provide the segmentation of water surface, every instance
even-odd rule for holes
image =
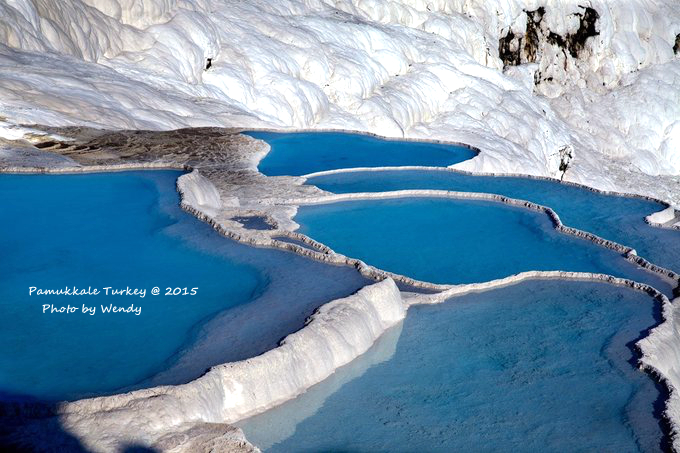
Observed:
[[[270,452],[337,451],[369,452],[378,451],[658,451],[662,435],[654,410],[659,393],[653,381],[635,367],[636,356],[632,350],[632,341],[657,322],[655,302],[642,293],[603,284],[552,280],[528,282],[483,293],[460,296],[440,305],[411,307],[398,339],[388,331],[369,352],[293,401],[241,423],[248,440]]]
[[[215,350],[192,355],[190,364],[163,378],[162,383],[181,383],[199,376],[209,365],[249,357],[274,347],[280,338],[300,328],[313,309],[334,298],[346,296],[366,283],[353,269],[323,265],[286,252],[248,247],[222,237],[204,223],[181,211],[174,181],[181,174],[175,170],[74,175],[0,175],[0,187],[4,205],[0,212],[0,339],[0,395],[3,399],[32,398],[51,400],[111,393],[140,383],[172,366],[183,349],[209,335],[202,327],[221,312],[222,343],[212,336]],[[103,287],[146,289],[146,296],[28,296],[30,286],[49,289]],[[151,288],[197,288],[197,295],[152,296]],[[140,316],[132,313],[102,314],[100,305],[142,308]],[[43,304],[79,307],[76,313],[43,314]],[[271,316],[254,317],[249,307],[267,306]],[[95,315],[82,314],[81,306],[96,307]]]
[[[665,208],[662,204],[644,199],[601,194],[590,190],[553,181],[513,177],[473,176],[455,172],[398,170],[398,171],[354,172],[309,178],[308,183],[334,193],[377,192],[407,189],[426,189],[494,193],[514,198],[531,201],[554,209],[566,225],[591,232],[607,239],[636,248],[637,253],[658,265],[680,272],[680,231],[652,227],[644,222],[644,217]]]
[[[647,283],[668,294],[672,292],[672,285],[654,273],[648,272],[625,260],[619,253],[557,231],[546,214],[496,202],[431,198],[404,198],[400,199],[352,201],[313,206],[302,206],[294,220],[301,225],[301,232],[347,256],[360,259],[379,268],[424,281],[445,284],[483,282],[531,270],[558,270],[603,273]]]
[[[297,176],[322,171],[345,168],[393,166],[448,166],[474,157],[476,153],[468,148],[453,145],[419,142],[411,142],[387,140],[365,135],[331,132],[276,133],[272,132],[247,132],[245,134],[265,141],[271,146],[271,150],[259,164],[258,169],[267,176],[293,175]]]

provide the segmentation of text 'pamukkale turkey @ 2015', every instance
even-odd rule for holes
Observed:
[[[29,289],[29,296],[117,296],[121,297],[130,296],[144,298],[147,294],[147,288],[132,288],[128,287],[124,288],[104,287],[100,288],[94,287],[81,288],[75,287],[67,287],[55,289],[44,289],[31,286]],[[68,314],[81,313],[91,315],[100,312],[104,314],[113,313],[132,313],[135,315],[141,315],[141,307],[133,304],[126,306],[122,306],[111,304],[102,304],[99,311],[96,306],[89,306],[83,303],[81,307],[74,305],[51,304],[42,304],[42,313],[51,314]],[[198,294],[198,287],[189,288],[187,287],[166,287],[163,293],[159,287],[153,287],[150,292],[151,295],[179,296],[183,295],[192,296]]]
[[[126,296],[133,296],[143,298],[147,295],[147,288],[133,288],[127,287],[123,288],[105,287],[99,288],[95,287],[79,288],[75,286],[55,289],[45,289],[32,286],[29,289],[29,296]],[[150,291],[151,295],[180,296],[193,296],[198,294],[199,287],[166,287],[163,293],[159,287],[155,286]]]

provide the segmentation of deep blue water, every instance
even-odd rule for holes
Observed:
[[[670,295],[673,287],[655,274],[643,270],[623,259],[620,254],[575,237],[557,232],[546,214],[496,202],[426,198],[405,198],[403,199],[353,201],[314,206],[302,206],[294,220],[301,225],[301,232],[329,246],[339,253],[362,260],[379,268],[425,281],[448,284],[483,282],[530,270],[560,270],[605,273],[647,283]]]
[[[493,193],[530,201],[553,208],[565,224],[635,248],[638,254],[657,264],[680,272],[680,232],[652,227],[645,223],[644,217],[665,207],[658,203],[637,198],[624,197],[599,194],[586,189],[551,181],[512,177],[496,177],[474,176],[452,172],[403,170],[399,171],[356,172],[315,177],[307,182],[334,193],[375,192],[408,189],[429,189]]]
[[[333,298],[346,296],[367,282],[352,269],[319,264],[287,252],[247,247],[220,236],[207,225],[180,210],[175,184],[179,171],[150,171],[76,175],[0,175],[0,191],[3,201],[0,218],[0,397],[9,398],[69,399],[94,394],[105,394],[140,382],[172,365],[180,351],[202,336],[201,326],[218,312],[234,313],[232,323],[226,322],[223,334],[234,333],[212,355],[200,356],[177,375],[184,381],[197,377],[210,365],[253,356],[273,347],[284,336],[300,328],[315,308]],[[144,298],[129,296],[29,296],[29,286],[52,289],[74,286],[82,288],[124,287],[143,288],[148,292]],[[97,314],[42,314],[43,304],[97,307]],[[150,291],[156,285],[164,293],[166,287],[199,288],[196,296],[151,296]],[[100,304],[141,307],[141,314],[102,314]],[[268,300],[270,316],[248,312],[255,298]],[[167,376],[164,383],[177,383],[177,377]],[[285,291],[292,286],[299,292]]]
[[[298,176],[326,170],[345,168],[391,166],[448,166],[474,157],[477,153],[465,147],[431,143],[390,141],[363,135],[331,132],[291,133],[259,132],[249,132],[245,134],[265,141],[270,144],[271,150],[259,164],[258,169],[267,176],[294,175]]]
[[[644,294],[599,283],[552,281],[528,282],[483,293],[465,295],[436,306],[412,306],[399,334],[399,327],[383,336],[367,353],[293,401],[241,423],[248,439],[270,452],[341,451],[363,452],[468,451],[658,451],[662,434],[653,410],[659,394],[651,378],[635,368],[631,342],[655,322],[655,302]]]

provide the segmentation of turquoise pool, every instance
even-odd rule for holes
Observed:
[[[220,236],[207,225],[180,210],[174,181],[181,174],[172,170],[78,175],[0,175],[0,188],[4,204],[0,212],[0,345],[0,399],[71,399],[153,384],[185,382],[198,376],[210,365],[257,355],[275,346],[282,337],[300,328],[316,307],[335,298],[349,295],[367,282],[352,269],[325,265],[289,253],[244,246]],[[28,296],[30,286],[41,288],[88,287],[145,288],[146,296]],[[153,296],[150,290],[156,285],[164,294],[167,288],[197,288],[197,295]],[[103,314],[100,307],[111,305],[140,308],[140,315],[132,313]],[[42,313],[43,304],[79,307],[77,313]],[[167,374],[186,352],[193,359]],[[83,314],[79,308],[84,304],[97,309],[95,315]],[[199,351],[192,349],[192,344],[209,343]],[[164,371],[161,381],[150,378]],[[212,333],[204,328],[215,323]]]
[[[356,172],[342,173],[311,178],[308,183],[334,193],[377,192],[407,189],[428,189],[494,193],[534,202],[554,209],[565,224],[635,248],[638,254],[657,264],[680,272],[680,231],[657,228],[645,223],[644,217],[665,208],[662,204],[644,199],[600,194],[587,189],[552,181],[513,177],[498,177],[476,176],[453,172],[400,170],[396,171]]]
[[[635,367],[636,356],[632,349],[633,341],[657,321],[659,306],[645,294],[597,283],[554,281],[530,282],[482,293],[463,296],[435,306],[413,306],[402,326],[384,336],[367,353],[293,401],[240,423],[248,439],[268,452],[373,451],[407,452],[492,451],[659,451],[663,433],[657,420],[660,394],[653,381]]]
[[[647,283],[668,294],[672,292],[673,285],[623,259],[620,254],[555,230],[549,217],[543,213],[495,202],[430,198],[405,198],[401,199],[353,201],[301,207],[294,220],[302,226],[299,231],[329,246],[339,253],[362,260],[379,268],[424,281],[445,284],[481,282],[500,278],[530,270],[559,270],[604,273]]]
[[[258,169],[267,176],[294,175],[303,175],[321,171],[345,168],[392,166],[448,166],[474,157],[477,153],[465,147],[432,143],[392,141],[364,135],[330,132],[313,132],[287,133],[265,132],[247,132],[245,134],[265,141],[270,144],[271,150],[259,164]]]
[[[413,306],[403,324],[387,332],[367,353],[297,399],[241,423],[248,438],[267,451],[655,451],[668,446],[661,419],[664,393],[649,376],[638,370],[633,344],[661,321],[659,302],[644,294],[600,283],[565,281],[532,281],[505,288],[458,297],[438,306]],[[556,231],[547,215],[495,202],[416,197],[397,199],[351,201],[300,207],[295,219],[301,226],[299,231],[343,253],[377,267],[425,281],[451,284],[487,281],[530,270],[562,270],[604,273],[648,283],[670,296],[677,285],[624,260],[618,253]],[[418,170],[348,172],[310,178],[307,182],[333,193],[378,192],[407,189],[429,189],[495,193],[552,207],[566,224],[636,248],[640,255],[676,271],[680,266],[679,232],[649,227],[643,217],[665,207],[661,204],[637,198],[604,195],[558,182],[510,177],[478,177],[453,172]],[[352,162],[301,171],[279,169],[280,174],[296,175],[334,168],[363,166]],[[325,147],[330,140],[318,135],[316,147]],[[280,141],[275,151],[297,146]]]

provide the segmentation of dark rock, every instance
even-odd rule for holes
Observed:
[[[505,66],[515,66],[521,64],[521,44],[522,38],[518,36],[516,45],[512,45],[516,37],[513,31],[510,29],[506,35],[499,40],[499,55]]]
[[[599,31],[596,30],[596,25],[599,18],[599,13],[594,9],[590,7],[585,7],[583,14],[577,14],[580,18],[579,29],[574,33],[567,34],[566,40],[568,48],[572,57],[577,58],[583,49],[588,38],[599,35]]]
[[[541,25],[546,11],[544,6],[532,11],[525,11],[527,16],[526,31],[523,36],[515,34],[512,29],[499,39],[499,55],[505,66],[512,66],[524,63],[532,63],[537,61],[541,41],[545,40],[550,44],[560,48],[574,58],[579,58],[580,54],[585,47],[587,40],[591,37],[599,35],[597,28],[597,22],[600,16],[596,10],[590,7],[583,7],[583,13],[575,13],[580,18],[578,30],[564,36],[553,32]],[[676,53],[680,45],[680,41],[676,40]]]
[[[535,62],[539,44],[539,37],[540,25],[543,19],[545,12],[545,7],[540,7],[533,11],[526,11],[527,17],[527,25],[526,29],[524,51],[527,62]]]

